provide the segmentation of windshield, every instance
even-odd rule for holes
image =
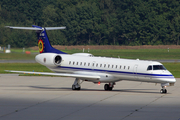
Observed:
[[[148,66],[147,70],[152,70],[152,66],[150,66],[152,65]]]
[[[153,70],[166,70],[166,68],[162,65],[153,65]]]
[[[149,65],[147,69],[147,71],[152,70],[166,70],[166,68],[162,65]]]

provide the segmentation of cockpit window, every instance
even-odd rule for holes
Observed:
[[[162,65],[153,65],[153,70],[166,70],[166,68]]]
[[[152,66],[148,66],[147,70],[152,70]]]

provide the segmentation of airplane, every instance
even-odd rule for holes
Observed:
[[[92,82],[96,84],[105,83],[104,90],[109,91],[113,89],[116,82],[124,80],[131,81],[147,82],[150,83],[161,84],[162,89],[160,91],[161,95],[167,93],[166,86],[174,86],[176,80],[172,74],[159,62],[153,61],[134,59],[111,58],[105,57],[96,57],[89,53],[80,53],[68,54],[52,47],[49,41],[46,31],[49,30],[53,30],[66,29],[66,27],[43,27],[32,25],[32,27],[22,27],[4,26],[12,29],[35,30],[38,35],[38,45],[40,54],[36,55],[35,60],[39,63],[45,66],[49,69],[55,73],[39,72],[22,71],[8,70],[4,70],[8,72],[22,73],[35,74],[48,75],[61,76],[72,77],[76,79],[72,85],[72,90],[81,90],[81,83],[85,81]]]

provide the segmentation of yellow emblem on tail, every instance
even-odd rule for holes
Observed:
[[[42,40],[40,39],[38,42],[39,51],[41,54],[44,50],[44,44]]]

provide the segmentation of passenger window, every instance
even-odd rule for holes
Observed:
[[[128,66],[128,71],[130,68],[130,66]]]
[[[71,63],[71,61],[69,61],[69,66]]]
[[[114,66],[115,65],[112,65],[112,69]]]
[[[90,66],[90,63],[88,63],[88,66]]]
[[[77,64],[78,66],[78,61]]]
[[[108,65],[108,69],[110,66],[111,65]]]
[[[73,62],[73,66],[75,63],[76,62]]]
[[[94,62],[93,65],[91,66],[94,66]]]
[[[124,70],[126,67],[127,66],[124,66]]]
[[[104,69],[106,66],[106,64],[104,64]]]
[[[96,67],[98,67],[98,64],[96,64]]]
[[[82,62],[79,64],[82,65]]]
[[[116,70],[118,66],[119,65],[116,65]]]
[[[150,70],[152,70],[152,66],[148,66],[147,71]]]
[[[84,63],[84,67],[86,64],[87,63]]]
[[[100,64],[100,67],[102,67],[102,64]]]

